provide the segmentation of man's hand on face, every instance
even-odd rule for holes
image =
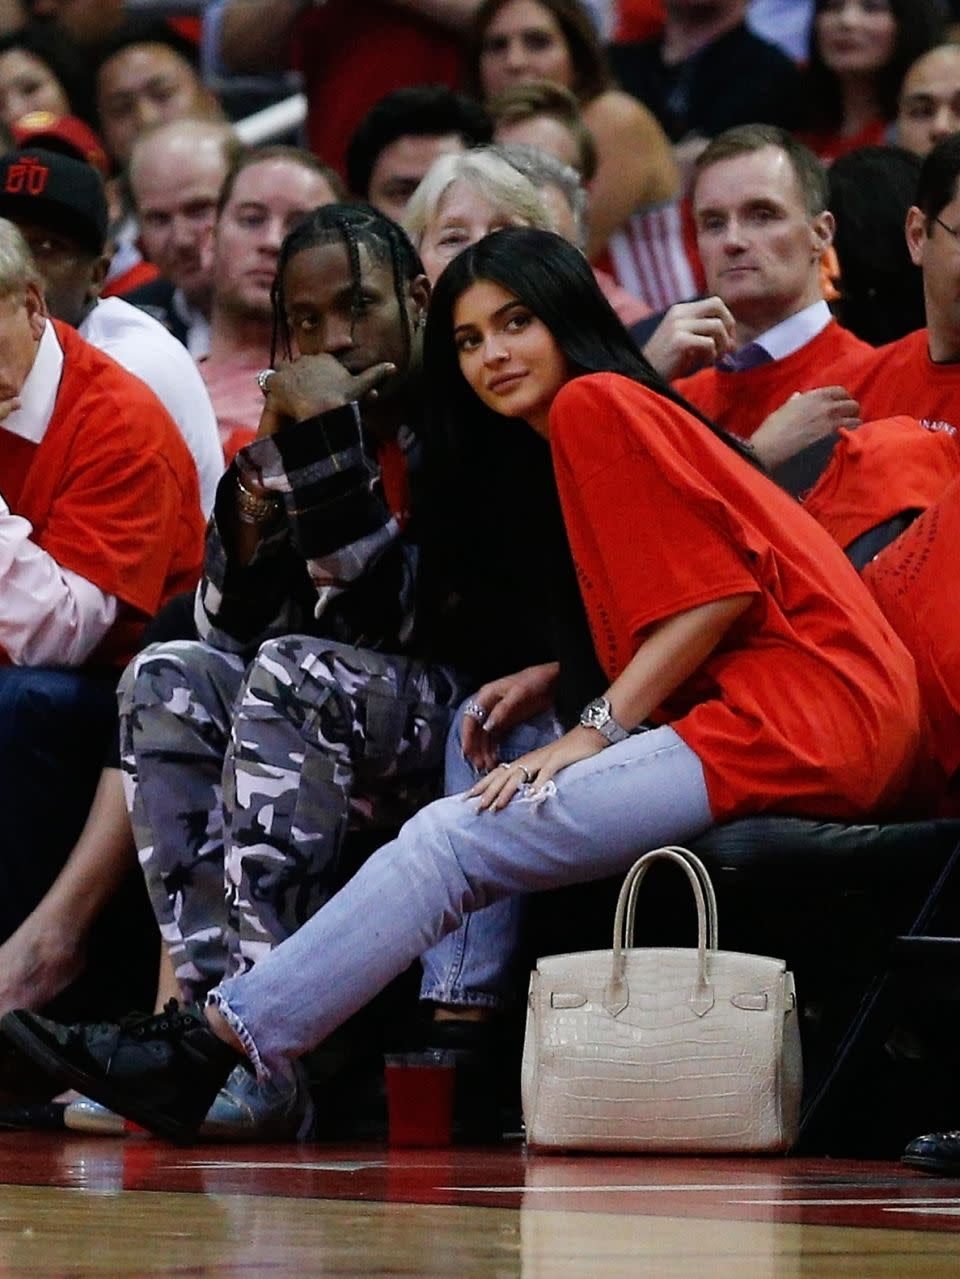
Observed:
[[[379,386],[397,371],[394,363],[378,363],[356,374],[349,371],[331,354],[302,355],[292,362],[280,366],[266,382],[266,409],[279,418],[299,422],[354,402],[367,403],[377,398]]]

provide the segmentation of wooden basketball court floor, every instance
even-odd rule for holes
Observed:
[[[61,1279],[152,1276],[295,1279],[311,1276],[464,1276],[468,1279],[682,1279],[701,1275],[719,1279],[800,1279],[841,1276],[853,1279],[956,1279],[960,1274],[960,1181],[927,1178],[892,1163],[777,1159],[676,1159],[529,1156],[518,1143],[497,1148],[418,1151],[372,1146],[291,1145],[178,1148],[147,1136],[110,1137],[10,1132],[0,1135],[0,1279]]]

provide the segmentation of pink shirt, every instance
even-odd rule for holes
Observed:
[[[266,356],[257,361],[230,359],[208,355],[197,363],[211,400],[218,425],[221,443],[228,463],[237,448],[252,439],[258,426],[264,405],[264,398],[256,379],[257,373],[267,366]]]

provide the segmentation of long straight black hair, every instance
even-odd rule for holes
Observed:
[[[595,283],[592,270],[581,253],[557,234],[531,228],[508,228],[492,234],[463,252],[447,266],[437,283],[429,308],[424,347],[424,383],[427,408],[426,451],[433,547],[442,549],[442,577],[467,597],[494,572],[522,574],[514,586],[528,595],[527,607],[539,607],[562,675],[556,701],[562,721],[572,723],[582,705],[606,686],[592,646],[568,545],[547,442],[524,424],[497,414],[482,404],[461,373],[454,337],[454,310],[458,299],[475,280],[493,281],[519,298],[548,328],[576,374],[615,372],[633,379],[690,412],[750,462],[742,446],[685,402],[644,358]],[[500,597],[504,614],[512,608],[495,575],[490,594]],[[511,616],[502,616],[501,625],[511,626]]]
[[[896,25],[894,45],[887,63],[872,73],[873,88],[882,117],[887,122],[895,120],[901,85],[907,71],[914,61],[947,38],[945,5],[939,0],[888,0]],[[824,63],[816,33],[817,18],[827,6],[828,0],[816,0],[810,52],[799,100],[802,104],[800,128],[822,131],[835,130],[843,124],[843,98],[840,78]]]
[[[582,253],[559,235],[534,228],[514,227],[492,233],[463,252],[446,267],[433,291],[425,334],[424,359],[427,391],[435,430],[462,436],[468,423],[479,426],[499,416],[483,406],[461,373],[453,334],[455,303],[470,285],[479,280],[494,282],[515,296],[545,324],[576,374],[616,372],[638,382],[692,414],[734,451],[755,466],[752,456],[739,440],[714,424],[673,389],[643,355],[597,285],[593,272]]]

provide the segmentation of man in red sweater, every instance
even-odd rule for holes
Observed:
[[[0,609],[0,664],[75,668],[86,665],[122,667],[136,649],[142,626],[168,597],[197,583],[202,553],[203,529],[195,465],[171,417],[145,384],[79,337],[73,328],[48,318],[39,279],[22,236],[11,223],[0,220]],[[10,167],[7,183],[52,183],[53,170],[24,156],[22,165]]]
[[[116,676],[136,648],[145,622],[169,596],[192,587],[199,577],[204,532],[196,469],[182,436],[152,390],[68,327],[48,318],[39,278],[22,235],[11,223],[0,219],[0,799],[6,820],[0,854],[0,940],[12,932],[46,889],[83,824],[114,719]],[[24,156],[4,177],[6,189],[50,194],[59,178],[39,157]]]
[[[700,159],[693,197],[699,248],[708,284],[715,291],[719,317],[715,366],[676,383],[678,390],[718,423],[750,442],[757,456],[784,488],[798,496],[859,566],[939,496],[956,471],[960,450],[953,435],[931,433],[932,422],[917,422],[941,401],[918,395],[919,364],[930,365],[924,342],[918,358],[909,338],[903,358],[913,368],[898,378],[885,351],[878,352],[835,322],[821,294],[821,261],[832,240],[833,216],[826,209],[827,187],[823,166],[804,145],[770,126],[752,125],[728,131],[707,148]],[[949,231],[936,227],[936,244],[928,231],[932,217],[953,195],[956,167],[949,184],[940,181],[941,198],[930,197],[932,213],[926,218],[914,209],[916,255],[931,258],[930,289],[948,315],[960,273],[960,250]],[[951,369],[926,378],[929,387],[941,376],[955,397],[960,381]],[[732,352],[724,347],[733,326]]]
[[[716,364],[676,383],[677,389],[715,421],[745,439],[750,439],[762,461],[771,468],[838,427],[858,425],[860,414],[848,391],[851,378],[873,354],[873,349],[835,322],[822,296],[821,261],[833,238],[833,217],[827,209],[826,173],[814,154],[784,131],[768,125],[748,125],[725,131],[708,146],[698,162],[693,197],[698,246],[709,290],[718,297],[718,329],[727,328],[713,349],[723,351],[732,318],[734,351],[720,357]]]

